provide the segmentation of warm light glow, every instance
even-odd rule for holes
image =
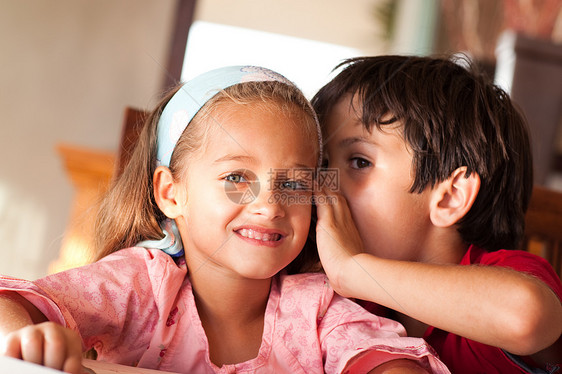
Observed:
[[[68,235],[65,239],[61,250],[60,257],[49,265],[48,273],[51,274],[77,267],[85,265],[92,262],[93,260],[91,252],[91,243],[84,235],[78,234]]]

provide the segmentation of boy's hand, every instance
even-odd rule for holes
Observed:
[[[7,356],[20,359],[51,368],[77,374],[82,373],[81,365],[82,351],[82,347],[81,340],[77,333],[72,330],[52,322],[44,322],[39,324],[27,326],[7,334],[0,343],[0,355]]]
[[[318,252],[324,269],[334,290],[341,295],[347,297],[353,297],[352,290],[348,287],[348,279],[354,276],[353,272],[357,270],[357,264],[354,256],[364,251],[361,238],[352,218],[347,202],[343,196],[335,192],[322,188],[316,193],[317,201],[323,202],[317,204],[317,211],[318,219],[316,228]]]

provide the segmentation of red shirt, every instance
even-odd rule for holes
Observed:
[[[511,358],[501,349],[480,343],[430,326],[424,334],[424,338],[437,352],[442,360],[453,373],[483,373],[487,374],[496,373],[529,373],[523,366],[528,365],[532,368],[532,360],[528,357],[519,357],[515,356]],[[552,289],[561,301],[562,299],[562,284],[558,276],[547,261],[540,257],[524,251],[514,250],[501,250],[493,252],[488,252],[476,246],[471,246],[461,261],[460,265],[480,264],[484,265],[506,267],[535,276]],[[366,305],[368,310],[379,313],[375,305]],[[561,362],[554,363],[562,367]]]

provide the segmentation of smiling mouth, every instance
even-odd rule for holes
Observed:
[[[274,242],[278,241],[282,238],[281,234],[275,233],[265,233],[250,229],[241,229],[236,232],[243,237],[252,239],[264,242]]]

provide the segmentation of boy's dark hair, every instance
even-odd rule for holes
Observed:
[[[490,251],[517,248],[524,233],[524,217],[533,187],[532,157],[527,125],[521,113],[515,108],[507,94],[473,69],[470,63],[453,58],[442,58],[403,56],[378,56],[349,59],[337,66],[344,69],[311,99],[323,127],[333,106],[347,94],[358,95],[361,107],[356,109],[366,129],[370,131],[399,120],[403,126],[403,137],[413,152],[413,170],[415,178],[410,191],[418,193],[445,180],[459,167],[467,166],[467,175],[477,173],[481,180],[480,190],[471,209],[458,223],[457,228],[465,242],[475,244]],[[392,121],[382,121],[392,115]]]

